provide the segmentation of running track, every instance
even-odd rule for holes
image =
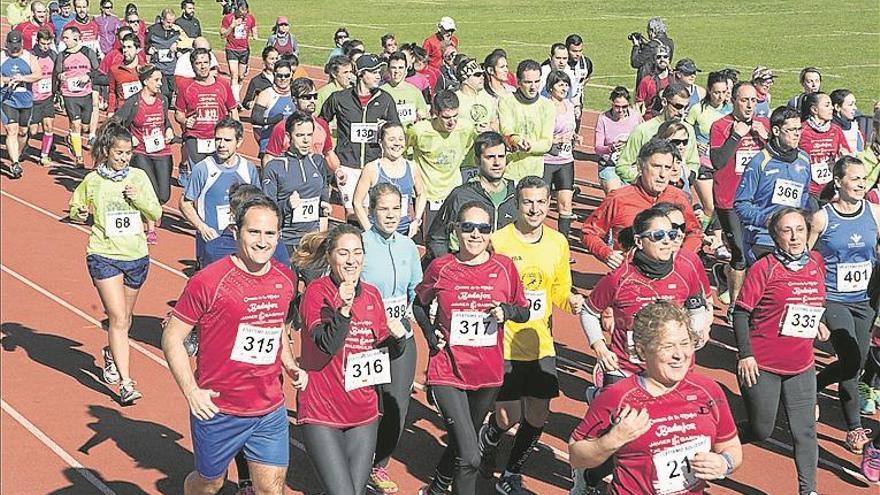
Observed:
[[[106,319],[83,262],[88,229],[65,222],[67,200],[85,173],[70,168],[68,151],[61,146],[53,168],[39,168],[27,162],[23,179],[13,182],[4,175],[0,181],[0,254],[0,288],[2,320],[2,399],[0,491],[11,494],[182,494],[182,480],[193,465],[186,405],[169,372],[160,349],[161,323],[181,291],[192,264],[193,233],[176,209],[181,189],[175,188],[163,216],[159,245],[151,249],[152,270],[139,299],[132,331],[132,369],[145,398],[132,407],[119,407],[113,392],[100,382],[100,348],[106,344]],[[552,412],[541,443],[526,467],[526,488],[538,494],[564,494],[571,485],[566,453],[567,437],[585,411],[583,396],[594,362],[575,317],[557,312],[554,318],[562,395],[552,403]],[[409,423],[389,469],[405,495],[413,494],[431,475],[445,443],[438,415],[426,402],[423,386],[426,351],[418,338],[420,359]],[[745,447],[745,463],[735,475],[712,486],[711,493],[781,494],[797,492],[789,438],[782,414],[772,441]],[[839,410],[832,391],[821,400],[819,489],[824,494],[878,493],[858,473],[858,457],[844,450]],[[745,417],[733,374],[735,362],[732,333],[722,320],[716,320],[712,343],[696,355],[700,371],[718,380],[727,392],[737,420]],[[316,493],[321,487],[300,443],[300,432],[291,428],[291,460],[286,493]],[[592,187],[597,175],[595,165],[585,153],[576,168],[582,191],[575,208],[582,217],[600,201],[602,192]],[[604,272],[604,266],[573,243],[577,263],[572,268],[576,286],[585,293]],[[584,143],[591,143],[595,112],[584,117]],[[257,146],[248,132],[242,153],[255,155]],[[287,388],[290,420],[295,423],[295,395]],[[489,483],[483,483],[479,493],[494,493]],[[828,355],[820,352],[820,362],[827,363]],[[324,76],[314,68],[308,69],[313,76]],[[231,482],[222,493],[234,493]],[[512,443],[508,437],[501,459]],[[252,57],[252,74],[259,61]],[[877,428],[876,420],[865,426]],[[590,153],[590,144],[580,151]]]

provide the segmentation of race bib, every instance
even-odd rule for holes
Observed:
[[[439,211],[443,203],[443,201],[442,200],[438,201],[433,201],[429,200],[428,202],[428,206],[430,211]]]
[[[774,185],[773,194],[771,202],[778,205],[793,207],[799,207],[801,203],[801,197],[803,193],[803,186],[795,181],[784,179],[776,179]]]
[[[203,154],[213,154],[216,150],[216,141],[212,138],[210,139],[197,139],[196,146],[198,153]]]
[[[469,181],[480,173],[478,168],[467,167],[469,168],[465,168],[459,169],[462,177],[462,182],[465,183]]]
[[[796,304],[787,304],[786,313],[781,330],[781,335],[792,337],[811,339],[815,338],[818,332],[818,327],[825,308],[813,306]]]
[[[171,49],[157,49],[157,61],[163,63],[169,63],[174,61],[174,55]]]
[[[52,78],[45,78],[40,80],[36,84],[36,89],[38,93],[52,93]]]
[[[836,290],[839,292],[860,292],[868,289],[868,283],[872,273],[873,266],[870,261],[853,263],[837,263],[837,279]]]
[[[403,125],[407,125],[412,123],[416,121],[417,116],[415,107],[413,105],[404,103],[402,104],[398,104],[397,107],[398,116],[400,121]]]
[[[528,321],[537,321],[545,318],[547,302],[547,294],[545,290],[532,291],[526,290],[525,292],[525,296],[529,304],[530,317]]]
[[[663,450],[651,456],[658,479],[654,482],[656,493],[661,494],[679,493],[687,490],[701,481],[695,475],[691,467],[691,462],[696,454],[710,452],[712,447],[708,436],[702,436]]]
[[[245,22],[243,22],[234,27],[233,35],[235,39],[246,39],[248,32],[247,26]]]
[[[66,84],[68,91],[73,92],[77,92],[85,90],[89,83],[89,77],[74,77],[66,79]]]
[[[560,144],[560,149],[559,156],[562,157],[569,158],[573,157],[573,148],[572,143],[569,141]]]
[[[294,209],[291,222],[295,223],[308,223],[317,221],[319,217],[319,207],[320,197],[313,197],[315,198],[301,199],[300,205]]]
[[[228,205],[219,205],[215,208],[218,228],[218,233],[223,232],[231,222],[231,206],[227,204]]]
[[[361,144],[378,143],[378,124],[374,123],[351,123],[351,142]]]
[[[381,348],[353,354],[348,354],[346,362],[344,384],[346,392],[364,387],[387,383],[391,383],[389,353],[387,348]]]
[[[125,100],[136,94],[142,89],[142,84],[138,81],[132,81],[134,82],[124,83],[121,85],[123,97]]]
[[[832,177],[832,173],[828,166],[827,161],[823,161],[821,162],[814,163],[810,165],[811,171],[811,177],[813,181],[818,184],[825,184],[831,181]]]
[[[255,365],[269,365],[274,363],[280,346],[282,327],[266,328],[240,323],[230,357],[231,360]]]
[[[450,333],[450,345],[456,346],[479,347],[491,347],[497,345],[497,336],[498,330],[497,321],[485,312],[481,311],[453,311]]]
[[[737,175],[741,175],[750,161],[758,152],[757,150],[738,150],[735,155],[735,172]]]
[[[143,137],[144,141],[144,148],[147,153],[155,153],[161,151],[165,149],[165,141],[164,137],[158,129],[153,134],[147,135]]]
[[[406,295],[399,295],[386,298],[383,298],[383,302],[388,320],[389,319],[403,319],[407,314],[408,304]]]
[[[108,237],[128,236],[138,234],[143,232],[143,228],[140,213],[136,211],[110,211],[106,213],[105,222],[105,232]]]

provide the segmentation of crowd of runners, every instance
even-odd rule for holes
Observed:
[[[5,174],[17,179],[39,165],[91,168],[70,198],[70,219],[92,225],[85,262],[109,319],[109,341],[103,352],[103,381],[116,385],[123,406],[141,399],[130,364],[128,335],[139,291],[147,280],[150,246],[161,242],[157,229],[175,183],[182,188],[178,209],[194,230],[197,266],[164,325],[161,347],[188,406],[196,468],[185,480],[185,494],[216,494],[235,460],[240,494],[281,494],[290,458],[284,382],[296,389],[296,416],[307,453],[328,495],[397,494],[387,466],[406,427],[420,339],[427,345],[427,393],[447,432],[446,447],[422,495],[475,494],[479,476],[494,478],[497,494],[526,494],[522,477],[560,391],[553,334],[553,310],[577,315],[596,362],[583,418],[571,434],[569,453],[575,494],[698,494],[745,463],[741,444],[770,437],[782,402],[792,440],[799,495],[817,494],[819,415],[843,415],[846,449],[862,456],[861,472],[870,482],[880,482],[880,439],[861,423],[880,406],[880,269],[878,264],[880,111],[860,113],[851,90],[827,87],[819,67],[803,68],[800,95],[771,95],[775,73],[764,65],[746,73],[730,68],[703,73],[693,58],[674,59],[674,45],[661,18],[650,19],[646,34],[630,33],[635,85],[614,87],[595,127],[595,153],[604,200],[582,219],[573,212],[585,87],[594,72],[586,40],[574,33],[548,47],[547,60],[509,60],[505,50],[464,54],[452,17],[442,17],[423,43],[405,43],[389,32],[373,45],[337,28],[325,68],[327,85],[308,78],[299,61],[300,46],[287,17],[279,16],[269,30],[257,21],[245,0],[220,1],[222,51],[204,38],[195,0],[142,15],[136,4],[10,0],[0,73]],[[709,341],[716,306],[736,339],[736,375],[747,415],[734,419],[723,388],[695,370],[695,354]],[[571,242],[609,267],[594,286],[573,288]],[[814,343],[829,340],[837,357],[817,373]],[[818,394],[835,383],[840,406],[819,411]],[[516,427],[507,459],[495,458],[502,435]],[[259,144],[259,160],[251,161],[238,150],[251,138]],[[258,46],[262,67],[249,75],[250,50]],[[546,221],[555,203],[555,229]]]

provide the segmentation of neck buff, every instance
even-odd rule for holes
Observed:
[[[514,94],[517,100],[521,103],[526,105],[535,103],[540,97],[540,94],[536,94],[535,98],[528,98],[522,93],[520,89],[517,89]]]
[[[807,124],[811,127],[816,131],[822,133],[826,132],[830,129],[831,121],[823,123],[818,120],[815,116],[811,116],[807,121]]]
[[[841,114],[836,111],[831,121],[840,126],[843,130],[848,131],[852,126],[853,122],[846,118]]]
[[[99,176],[114,182],[119,182],[125,179],[128,175],[130,168],[127,166],[120,170],[114,170],[105,163],[98,165],[95,169]]]
[[[809,262],[809,251],[805,249],[799,256],[795,257],[783,251],[777,247],[774,250],[773,255],[788,269],[795,272],[800,270]]]
[[[650,259],[642,250],[638,249],[634,252],[633,263],[646,277],[653,279],[660,279],[671,273],[673,266],[673,257],[665,261],[661,261]]]
[[[778,138],[774,137],[768,141],[767,148],[769,152],[774,158],[787,163],[792,163],[798,158],[798,149],[785,147],[779,142]]]

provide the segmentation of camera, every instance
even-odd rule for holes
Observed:
[[[644,41],[643,35],[641,33],[637,32],[631,32],[627,37],[627,39],[634,43],[640,43]]]

